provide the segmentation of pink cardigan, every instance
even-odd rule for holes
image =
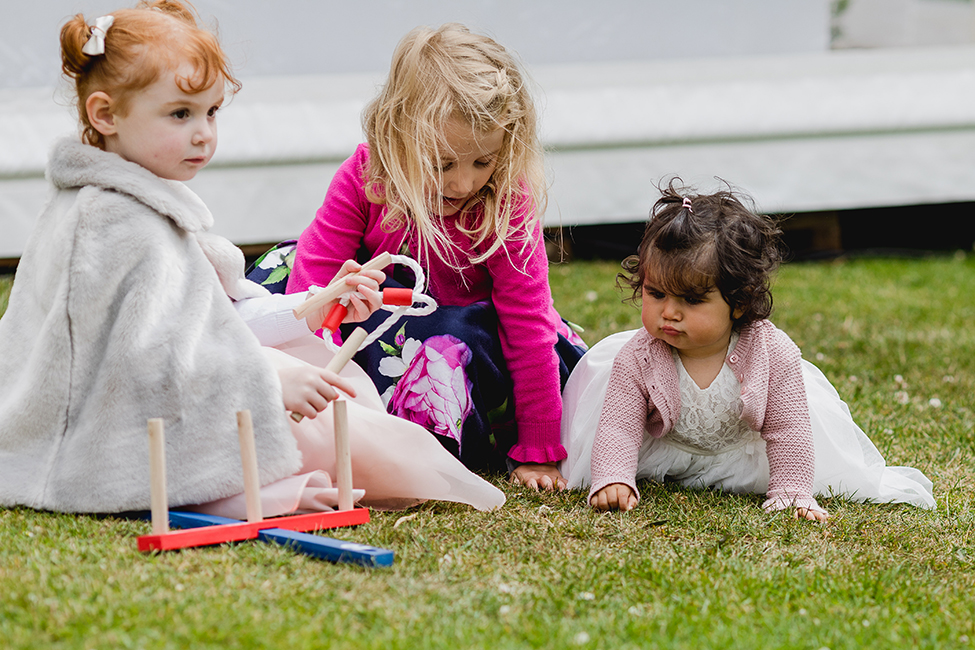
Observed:
[[[440,304],[465,306],[481,300],[490,300],[497,311],[501,346],[513,381],[518,441],[509,452],[509,457],[519,462],[553,462],[566,458],[566,452],[560,441],[561,397],[557,355],[554,350],[560,318],[554,308],[548,281],[548,264],[539,224],[534,232],[531,244],[523,251],[519,241],[505,245],[483,263],[466,268],[460,273],[434,256],[425,264],[431,294]],[[369,148],[363,143],[338,170],[313,221],[299,239],[296,258],[287,287],[288,293],[306,290],[312,284],[324,285],[333,278],[344,260],[351,258],[363,262],[381,252],[400,253],[404,244],[405,227],[388,232],[380,226],[387,207],[369,202],[364,192],[364,171],[368,163]],[[452,227],[448,234],[469,257],[477,252],[465,235]],[[527,208],[512,216],[513,225],[531,216]],[[409,242],[415,258],[415,242]]]
[[[766,319],[744,326],[739,341],[725,361],[741,383],[742,417],[765,440],[770,469],[770,479],[765,508],[771,510],[799,507],[821,510],[812,495],[815,464],[815,455],[806,395],[800,365],[800,351],[787,335]],[[592,452],[592,484],[589,497],[607,485],[619,482],[630,487],[639,498],[635,483],[638,455],[645,429],[653,437],[663,437],[671,430],[681,412],[679,380],[670,346],[641,329],[620,351],[615,358]]]

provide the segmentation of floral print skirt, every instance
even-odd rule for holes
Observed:
[[[389,412],[422,425],[471,470],[508,472],[507,452],[517,441],[514,413],[513,385],[501,348],[496,311],[491,303],[483,301],[466,306],[442,306],[427,316],[404,316],[375,342],[353,357],[375,383]],[[587,349],[581,339],[563,320],[555,347],[559,360],[561,384],[563,388],[572,369]],[[389,313],[380,310],[362,325],[370,332],[385,320]],[[342,325],[343,334],[348,334],[357,324]]]

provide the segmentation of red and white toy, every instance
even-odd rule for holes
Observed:
[[[392,264],[404,264],[412,269],[415,279],[414,288],[386,288],[382,290],[383,300],[382,309],[393,313],[369,335],[361,328],[356,328],[336,351],[335,357],[325,368],[336,373],[359,351],[377,339],[404,315],[424,315],[432,312],[438,307],[434,299],[421,292],[426,279],[421,266],[412,258],[383,252],[361,266],[361,270],[380,270]],[[348,313],[348,296],[352,292],[343,277],[334,279],[327,287],[318,290],[292,312],[299,321],[331,301],[339,300],[330,310],[322,325],[323,339],[328,346],[335,349],[332,335],[339,327]],[[299,423],[303,418],[300,413],[291,413],[292,419]],[[419,307],[412,306],[419,303]]]

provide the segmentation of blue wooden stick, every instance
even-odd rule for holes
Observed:
[[[368,567],[387,567],[393,565],[394,551],[356,543],[343,541],[312,534],[280,529],[266,529],[258,532],[258,539],[267,542],[273,542],[284,545],[300,553],[335,562],[346,562]]]

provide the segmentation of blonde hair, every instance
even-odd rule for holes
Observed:
[[[133,9],[123,9],[113,12],[114,22],[107,30],[104,54],[89,55],[81,51],[91,34],[91,28],[82,14],[77,14],[62,27],[60,40],[63,74],[74,82],[82,140],[101,149],[105,147],[104,136],[92,127],[87,115],[86,102],[91,93],[103,91],[113,99],[115,110],[124,115],[132,95],[152,84],[167,70],[175,70],[184,62],[192,65],[195,72],[194,78],[177,78],[177,84],[186,93],[196,93],[206,90],[222,79],[232,93],[239,91],[241,84],[233,75],[227,57],[214,34],[199,25],[195,11],[191,5],[175,0],[143,0]]]
[[[487,242],[486,249],[469,263],[481,263],[492,255],[507,241],[521,241],[523,249],[530,246],[532,235],[546,204],[546,183],[535,108],[525,78],[513,56],[491,38],[471,33],[466,27],[452,22],[435,29],[421,27],[410,32],[396,47],[387,81],[377,97],[364,110],[362,123],[371,150],[365,188],[369,200],[388,207],[381,226],[388,231],[403,226],[416,235],[421,260],[428,255],[430,247],[443,262],[460,269],[459,247],[448,238],[442,225],[444,218],[431,212],[431,189],[443,186],[439,162],[447,149],[444,133],[448,120],[458,119],[471,126],[475,134],[486,134],[500,128],[504,130],[504,139],[492,177],[458,217],[458,228],[471,239],[475,248]],[[531,217],[518,224],[512,224],[512,215],[527,203],[535,208]],[[474,208],[482,206],[483,217],[475,223]]]

